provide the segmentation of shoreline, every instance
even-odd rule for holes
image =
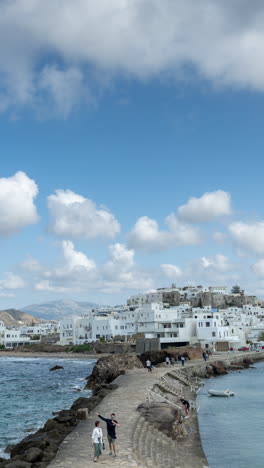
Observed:
[[[11,357],[42,358],[66,359],[85,359],[98,360],[99,358],[108,356],[110,355],[106,353],[104,354],[96,354],[74,353],[63,353],[65,352],[60,353],[54,352],[56,353],[34,352],[28,352],[0,351],[0,358],[3,357]]]
[[[197,360],[187,361],[184,369],[190,376],[202,378],[221,375],[216,373],[208,374],[208,369],[215,367],[221,370],[224,367],[226,371],[230,370],[234,371],[236,366],[242,364],[244,368],[243,360],[250,360],[255,362],[264,360],[264,352],[253,352],[242,353],[222,353],[211,356],[209,361],[205,362],[201,360]],[[97,360],[101,357],[108,356],[103,354],[97,355],[80,355],[76,353],[71,355],[63,353],[12,353],[0,352],[0,357],[4,356],[34,358],[52,358],[57,359],[61,358]],[[124,376],[120,375],[109,384],[102,383],[103,392],[97,397],[95,391],[92,396],[86,399],[85,406],[82,401],[81,407],[89,407],[89,412],[93,410],[112,393],[112,390],[118,388]],[[190,436],[195,446],[191,450],[203,459],[202,453],[206,461],[206,456],[204,452],[200,435],[198,415],[196,411],[193,417],[193,422],[196,435],[190,434],[188,441],[188,445],[190,442]],[[76,412],[78,408],[78,400],[83,400],[77,398],[73,403],[70,410],[63,410],[59,413],[63,415],[75,412],[75,416],[71,416],[74,420],[72,427],[65,435],[59,444],[51,460],[54,460],[61,449],[64,440],[72,435],[75,430],[75,426],[79,427],[80,423],[77,419]],[[15,447],[15,448],[21,444],[27,439],[38,437],[39,431],[38,431],[21,440]],[[56,417],[48,420],[40,431],[43,433],[47,425],[54,423],[60,417]],[[163,369],[165,373],[177,368],[182,369],[177,365],[170,368]],[[191,397],[196,403],[196,394]],[[0,467],[8,466],[4,464],[2,465],[0,459]],[[132,371],[126,371],[126,375]],[[38,466],[33,463],[32,467]],[[178,441],[180,447],[182,442]],[[54,462],[49,462],[52,466]],[[189,464],[190,468],[192,468],[192,464]],[[33,442],[32,447],[35,447]],[[117,386],[115,383],[117,380]]]

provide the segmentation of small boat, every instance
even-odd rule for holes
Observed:
[[[208,390],[208,392],[209,396],[222,397],[227,397],[234,396],[234,392],[231,391],[227,389],[222,391],[214,390],[210,389],[212,390]]]

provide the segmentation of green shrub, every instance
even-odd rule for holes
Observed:
[[[66,351],[66,352],[77,353],[83,353],[88,352],[93,350],[93,349],[92,345],[87,343],[88,344],[76,345],[71,345],[67,346]]]

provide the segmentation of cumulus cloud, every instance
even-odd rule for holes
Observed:
[[[31,179],[23,172],[19,171],[13,176],[6,178],[0,178],[0,236],[8,236],[14,234],[26,226],[37,222],[38,220],[37,210],[34,201],[38,193],[38,188],[35,182]]]
[[[260,259],[259,261],[255,263],[252,267],[252,269],[257,276],[260,277],[264,277],[264,259]]]
[[[205,270],[209,270],[223,273],[231,271],[235,268],[235,265],[231,263],[229,259],[225,256],[221,254],[218,254],[212,257],[202,257],[200,260],[201,267]]]
[[[199,231],[191,225],[179,221],[175,215],[171,213],[165,220],[168,230],[164,231],[160,230],[157,221],[146,216],[140,217],[137,221],[131,232],[128,236],[128,245],[133,248],[145,251],[159,251],[178,246],[189,245],[193,245],[200,242],[200,238]]]
[[[137,79],[149,79],[163,73],[177,78],[189,70],[194,74],[218,84],[249,88],[264,91],[264,67],[262,57],[264,41],[263,27],[264,5],[261,1],[254,2],[254,6],[246,0],[239,1],[239,16],[237,3],[229,0],[206,0],[202,2],[175,0],[152,0],[145,2],[138,0],[102,0],[94,6],[94,1],[90,0],[33,0],[1,1],[0,8],[0,87],[1,91],[0,106],[2,110],[12,107],[29,105],[33,106],[40,101],[43,90],[51,94],[51,99],[55,100],[64,117],[79,100],[78,83],[89,82],[95,73],[97,77],[104,75],[113,78],[123,76],[131,76]],[[63,83],[63,72],[67,83]],[[64,91],[57,90],[59,85]]]
[[[0,281],[0,290],[14,290],[18,289],[23,288],[25,287],[25,283],[23,279],[19,276],[11,272],[7,272],[6,275],[5,279],[1,280]]]
[[[176,265],[170,264],[162,264],[161,267],[162,271],[167,278],[173,281],[174,280],[181,278],[183,273],[182,274],[182,270]]]
[[[84,78],[81,70],[72,67],[63,70],[59,69],[57,65],[46,65],[41,72],[39,79],[39,88],[43,94],[48,96],[48,107],[43,104],[42,107],[42,111],[50,112],[51,101],[54,107],[54,112],[66,119],[76,106],[80,104],[83,99],[88,99],[88,91],[85,87],[84,82]]]
[[[235,222],[229,225],[229,229],[232,239],[236,248],[253,253],[259,255],[264,255],[264,221],[253,223]]]
[[[150,275],[145,270],[138,267],[134,261],[134,251],[128,248],[123,244],[117,243],[109,246],[109,259],[101,265],[98,265],[84,253],[77,250],[72,242],[64,239],[61,243],[61,249],[62,257],[60,262],[53,267],[48,269],[42,268],[35,271],[31,270],[31,278],[34,277],[35,290],[52,292],[56,293],[74,291],[74,292],[99,290],[104,293],[110,293],[138,289],[148,289],[154,286]]]
[[[75,193],[69,190],[56,190],[55,193],[48,197],[48,207],[51,217],[50,231],[59,236],[66,237],[92,239],[99,237],[107,237],[114,238],[120,231],[120,226],[114,215],[104,207],[97,207],[93,201]]]
[[[230,194],[221,190],[219,190],[212,192],[207,192],[199,198],[193,197],[189,200],[187,204],[180,206],[178,210],[178,217],[183,220],[189,222],[193,223],[206,222],[214,220],[219,217],[226,215],[230,215],[232,211],[231,208],[231,199]]]

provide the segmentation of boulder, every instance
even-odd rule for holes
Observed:
[[[142,368],[143,365],[136,355],[124,354],[116,354],[114,355],[100,358],[97,362],[93,369],[91,376],[87,378],[88,382],[86,388],[91,389],[106,383],[106,384],[110,383],[123,373],[128,369],[138,368]]]
[[[43,451],[35,447],[31,447],[30,449],[26,450],[22,456],[21,455],[21,459],[27,462],[32,463],[39,461],[41,461],[43,453]]]
[[[64,367],[62,366],[55,365],[55,366],[48,370],[53,371],[54,371],[62,369],[64,369]]]
[[[169,437],[173,439],[181,438],[186,435],[186,431],[183,425],[184,418],[182,412],[176,408],[174,408],[166,402],[145,402],[141,404],[137,409],[146,420],[148,422]]]
[[[32,468],[32,464],[28,462],[20,460],[15,460],[13,461],[9,461],[11,462],[7,464],[6,463],[5,468]]]

